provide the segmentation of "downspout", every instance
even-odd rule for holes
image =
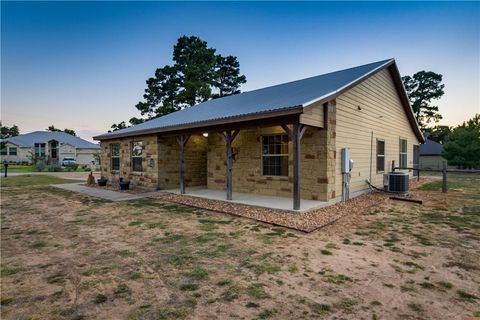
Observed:
[[[369,184],[371,190],[372,188],[372,165],[373,155],[372,157],[373,149],[373,131],[371,131],[371,142],[370,159],[370,163],[369,180]]]

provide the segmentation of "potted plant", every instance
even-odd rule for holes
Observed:
[[[102,176],[101,177],[101,178],[97,180],[98,187],[99,186],[106,186],[108,180]]]
[[[123,178],[121,178],[119,179],[120,189],[123,190],[128,190],[129,188],[129,186],[130,182],[128,181],[124,181]]]

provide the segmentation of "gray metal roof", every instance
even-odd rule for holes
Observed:
[[[72,145],[77,148],[89,148],[98,149],[99,147],[98,145],[87,141],[78,137],[62,132],[36,131],[30,133],[24,134],[14,137],[3,139],[3,141],[7,141],[17,145],[21,147],[32,147],[33,149],[35,143],[46,143],[51,140],[55,140],[61,143],[67,143]]]
[[[441,154],[443,150],[443,145],[437,142],[431,140],[427,138],[424,144],[420,145],[420,148],[419,152],[420,156],[428,156],[426,155],[434,156],[441,155]]]
[[[106,139],[121,136],[134,135],[144,131],[197,123],[201,126],[204,122],[284,110],[292,108],[304,107],[312,103],[334,95],[343,89],[361,80],[377,70],[394,63],[393,58],[352,68],[295,81],[211,100],[134,126],[98,136],[93,139]]]

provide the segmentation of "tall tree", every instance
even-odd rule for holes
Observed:
[[[431,122],[437,123],[442,117],[439,111],[438,106],[432,105],[432,100],[438,100],[444,95],[444,85],[442,82],[442,75],[431,71],[420,71],[411,76],[406,76],[402,77],[403,82],[408,95],[418,123],[419,123],[420,127],[424,128]]]
[[[428,139],[435,141],[442,144],[446,141],[447,137],[451,134],[452,130],[449,126],[441,125],[440,125],[433,127],[424,129],[424,132],[428,134]]]
[[[50,125],[46,130],[48,131],[55,132],[63,132],[71,135],[76,136],[76,134],[75,130],[66,128],[63,130],[60,129],[55,127],[54,125]]]
[[[150,119],[165,115],[210,99],[214,97],[218,97],[233,94],[240,92],[240,85],[246,82],[246,77],[240,74],[240,66],[236,57],[232,56],[224,57],[216,53],[216,49],[208,47],[207,43],[198,37],[192,36],[181,36],[173,48],[173,65],[169,65],[156,69],[154,76],[146,80],[146,87],[143,97],[143,101],[138,102],[135,106],[145,118],[132,117],[129,122],[131,126]],[[118,130],[129,126],[123,120],[120,124],[113,124],[111,129]]]
[[[216,60],[215,49],[207,47],[207,42],[195,36],[183,36],[178,39],[177,43],[174,47],[173,54],[174,67],[177,73],[180,83],[180,87],[177,96],[177,101],[184,106],[192,106],[198,103],[203,102],[211,98],[212,91],[211,86],[214,81]]]
[[[20,135],[19,134],[19,129],[17,125],[13,125],[12,127],[4,126],[0,120],[0,139],[4,139],[16,136]]]
[[[53,125],[51,125],[45,130],[52,132],[60,132],[63,131],[57,128]]]
[[[236,57],[232,56],[228,56],[224,57],[220,55],[217,55],[217,61],[215,69],[215,73],[214,86],[219,89],[219,94],[215,94],[211,97],[216,98],[236,94],[240,92],[240,85],[246,82],[246,78],[244,75],[240,75],[240,65]]]
[[[461,125],[453,129],[451,134],[448,137],[444,145],[442,156],[447,160],[450,165],[455,165],[470,168],[480,168],[480,114],[476,114],[473,118],[465,122]]]
[[[127,126],[125,122],[126,121],[123,121],[117,124],[112,124],[111,129],[113,130],[111,131],[116,131],[122,129],[127,128]]]
[[[75,130],[66,128],[62,131],[73,136],[76,136],[76,134]]]

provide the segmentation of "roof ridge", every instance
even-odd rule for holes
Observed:
[[[371,65],[380,63],[384,64],[391,61],[394,61],[394,57],[389,59],[381,60],[374,62],[356,66],[339,70],[315,75],[300,79],[281,83],[269,86],[256,89],[249,91],[245,91],[238,94],[240,94],[252,92],[259,90],[267,89],[272,88],[278,86],[284,85],[307,80],[323,76],[331,75],[337,73],[344,72],[350,70],[368,66]],[[234,95],[227,96],[224,98],[228,97],[235,96],[235,93]]]

